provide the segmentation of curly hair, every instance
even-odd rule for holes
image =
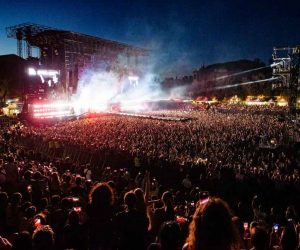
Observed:
[[[237,230],[232,220],[232,215],[228,204],[221,199],[217,198],[210,198],[206,204],[201,204],[196,210],[189,228],[189,235],[186,242],[189,250],[208,250],[215,250],[219,249],[226,250],[239,249],[239,235]]]
[[[108,207],[114,204],[115,197],[112,189],[107,183],[97,183],[92,189],[89,194],[89,203],[94,207]]]

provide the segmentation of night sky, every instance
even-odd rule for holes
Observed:
[[[240,59],[250,59],[259,58],[267,63],[271,56],[273,46],[280,46],[300,44],[300,0],[267,0],[183,0],[148,0],[112,0],[108,1],[96,0],[70,0],[50,1],[46,0],[30,1],[0,0],[0,54],[16,53],[16,40],[6,38],[5,27],[25,22],[30,22],[72,31],[84,33],[152,49],[155,58],[154,65],[158,72],[167,75],[180,75],[191,72],[202,65]]]

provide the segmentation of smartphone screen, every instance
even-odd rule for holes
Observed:
[[[77,213],[81,212],[82,208],[81,210],[81,207],[74,207],[74,209],[73,207],[74,211],[78,212]]]
[[[208,202],[209,198],[209,192],[207,191],[203,191],[199,193],[199,196],[200,204],[204,204]]]
[[[41,219],[40,218],[36,218],[34,221],[34,226],[37,228],[41,226]]]

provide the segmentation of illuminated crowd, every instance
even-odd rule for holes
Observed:
[[[279,119],[274,115],[259,114],[255,112],[237,112],[225,113],[212,108],[198,110],[181,110],[150,112],[148,118],[129,117],[110,115],[64,122],[43,128],[18,125],[13,128],[2,129],[1,143],[0,208],[0,249],[141,249],[184,250],[213,249],[299,249],[299,209],[300,199],[299,152],[292,136],[297,128],[290,121]],[[68,155],[70,148],[91,152],[109,152],[98,162],[75,162]],[[48,149],[46,154],[35,147],[24,147],[24,140],[33,140],[60,146],[55,152]],[[160,120],[156,117],[187,117],[188,121],[172,121]]]

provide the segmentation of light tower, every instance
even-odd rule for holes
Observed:
[[[271,66],[273,69],[273,77],[279,77],[280,81],[276,84],[273,85],[273,87],[278,88],[278,87],[282,88],[283,87],[288,89],[288,96],[289,94],[288,103],[291,115],[296,115],[297,103],[297,99],[299,89],[300,91],[300,86],[299,82],[300,78],[299,73],[300,75],[300,45],[290,47],[274,47],[273,52],[273,63]]]

